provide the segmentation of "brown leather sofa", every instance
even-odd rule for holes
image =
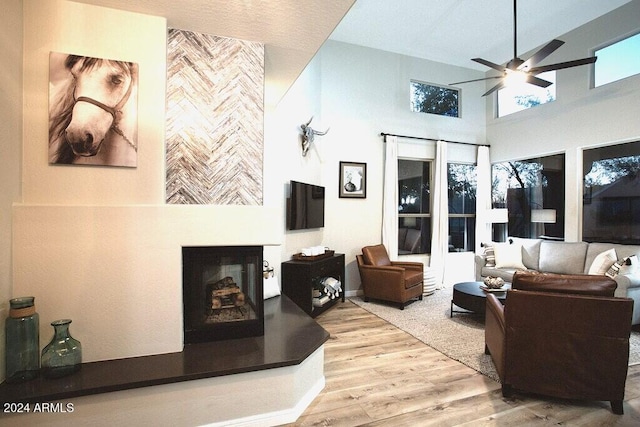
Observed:
[[[405,262],[391,261],[383,244],[363,247],[362,250],[363,254],[356,257],[364,294],[364,300],[375,299],[399,303],[400,309],[404,309],[406,303],[415,298],[422,300],[423,290],[423,264],[418,262]]]
[[[516,390],[567,399],[610,401],[613,413],[622,414],[629,355],[629,341],[634,300],[627,298],[613,298],[617,282],[605,276],[571,275],[519,272],[513,276],[512,290],[508,291],[504,307],[492,294],[487,295],[485,327],[485,353],[491,355],[501,382],[503,396],[508,397]]]

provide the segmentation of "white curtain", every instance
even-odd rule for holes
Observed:
[[[491,226],[489,212],[491,208],[491,167],[490,162],[489,147],[485,146],[479,146],[477,150],[477,179],[476,202],[476,228],[475,253],[482,253],[481,244],[491,241]]]
[[[386,248],[391,260],[397,260],[398,248],[398,197],[397,193],[398,185],[398,147],[397,136],[385,136],[385,155],[384,176],[383,199],[382,238],[382,242]]]
[[[433,202],[434,210],[432,214],[432,225],[433,223],[432,235],[430,265],[431,269],[435,275],[436,281],[440,287],[444,286],[444,280],[445,262],[448,251],[449,238],[448,225],[448,198],[447,165],[447,143],[444,141],[437,141],[436,149],[435,178],[433,197]]]

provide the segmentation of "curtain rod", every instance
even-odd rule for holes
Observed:
[[[404,138],[409,139],[413,139],[438,142],[437,141],[439,140],[433,138],[419,137],[402,135],[387,133],[382,132],[380,135],[386,138],[386,136],[392,136]],[[488,144],[476,144],[467,142],[453,141],[444,140],[440,139],[441,140],[448,143],[452,143],[465,145],[478,146],[483,146],[490,147],[490,145]]]

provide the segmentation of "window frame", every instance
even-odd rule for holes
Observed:
[[[632,78],[640,76],[640,69],[636,73],[620,78],[596,85],[596,71],[598,66],[602,64],[602,61],[596,61],[591,68],[590,75],[590,88],[593,89],[601,88],[613,84]],[[597,52],[622,42],[633,37],[640,37],[640,28],[634,31],[623,35],[600,45],[592,49],[590,53],[594,56],[597,56]]]
[[[410,110],[412,113],[429,114],[436,116],[452,118],[462,118],[461,104],[462,92],[461,88],[446,85],[427,82],[415,79],[410,79],[409,90],[409,98]],[[415,84],[429,86],[446,90],[454,92],[457,94],[456,99],[456,107],[457,115],[453,115],[443,114],[432,112],[426,111],[422,111],[414,109],[413,86]]]
[[[506,117],[529,110],[533,108],[548,104],[557,100],[557,75],[556,71],[552,70],[545,73],[542,73],[537,76],[543,79],[553,80],[553,83],[549,87],[553,86],[554,91],[553,95],[553,99],[533,105],[501,115],[500,110],[500,94],[506,93],[505,90],[510,89],[506,87],[497,91],[496,90],[495,101],[495,117],[499,119]],[[522,87],[536,87],[528,83],[522,83]],[[549,78],[549,76],[544,76],[549,73],[553,73],[554,76],[553,79]],[[549,90],[548,87],[544,89]]]
[[[542,238],[550,240],[562,240],[566,238],[565,220],[567,208],[566,195],[567,178],[566,180],[567,160],[566,152],[559,152],[550,154],[528,158],[509,160],[492,163],[491,174],[491,190],[492,208],[509,208],[507,225],[500,223],[492,223],[492,236],[497,236],[505,234],[512,237],[535,238]],[[496,176],[496,167],[513,168],[516,163],[539,165],[540,167],[535,173],[526,166],[516,174],[508,176],[509,181],[515,180],[521,184],[526,183],[525,187],[509,186],[500,185],[500,177]],[[555,210],[555,222],[533,221],[533,210],[548,209]],[[527,185],[532,183],[538,183],[538,185]],[[507,233],[502,232],[506,227]],[[560,169],[553,166],[562,166]]]
[[[400,213],[399,209],[397,209],[398,227],[397,231],[399,234],[400,228],[400,223],[402,218],[415,218],[418,220],[428,219],[430,225],[429,232],[428,241],[431,242],[431,232],[433,228],[432,218],[433,206],[433,197],[429,197],[429,213]],[[434,169],[435,163],[435,159],[407,157],[398,157],[397,161],[412,161],[424,163],[429,163],[429,174],[428,181],[429,187],[431,190],[431,186],[434,181],[435,174]],[[398,253],[398,256],[421,255],[430,255],[430,244],[426,252],[410,253]],[[400,178],[398,175],[397,185],[400,185]],[[423,231],[421,226],[421,236]]]
[[[615,244],[640,244],[640,236],[634,233],[634,225],[638,230],[638,209],[633,206],[640,206],[640,195],[630,193],[621,198],[619,190],[607,195],[608,191],[626,178],[633,175],[633,172],[618,176],[614,181],[598,184],[592,184],[588,187],[585,177],[591,173],[596,162],[609,161],[631,157],[640,157],[640,139],[636,139],[618,143],[582,148],[582,167],[581,190],[583,199],[581,204],[580,225],[580,239],[588,242],[605,241]],[[606,220],[613,221],[613,225],[607,224]],[[602,205],[599,210],[596,204]],[[633,148],[627,148],[633,143]],[[627,231],[626,235],[620,231]],[[627,219],[625,215],[631,215]],[[612,154],[623,154],[616,156]],[[592,224],[591,229],[588,224]]]
[[[451,205],[449,202],[448,211],[449,231],[449,235],[451,235],[451,219],[457,219],[461,218],[465,219],[464,234],[464,247],[459,250],[449,250],[449,252],[471,252],[475,251],[475,228],[476,223],[475,220],[477,216],[477,203],[475,204],[473,209],[474,213],[451,213]],[[477,163],[473,162],[453,161],[447,161],[447,176],[449,176],[449,165],[462,165],[473,166],[476,178],[474,187],[476,192],[476,198],[477,196]],[[468,223],[467,219],[472,219],[474,220],[470,231],[468,228]],[[467,240],[469,235],[473,237],[467,248]],[[448,188],[450,188],[450,183],[448,182]]]

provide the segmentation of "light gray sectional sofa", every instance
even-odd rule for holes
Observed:
[[[594,259],[598,265],[606,252],[611,253],[611,249],[615,249],[615,255],[618,260],[635,255],[640,260],[640,246],[605,243],[565,242],[550,241],[538,239],[508,238],[512,243],[508,248],[504,245],[495,247],[496,265],[487,265],[487,253],[475,255],[476,280],[481,281],[487,276],[502,277],[505,281],[510,282],[515,271],[524,269],[550,273],[567,274],[588,274],[594,267]],[[613,278],[617,282],[616,297],[627,297],[634,299],[634,307],[632,325],[640,324],[640,266],[635,264],[630,266],[623,266]],[[517,255],[513,253],[520,247],[521,265],[518,265]],[[511,253],[505,256],[505,249],[509,249]]]

